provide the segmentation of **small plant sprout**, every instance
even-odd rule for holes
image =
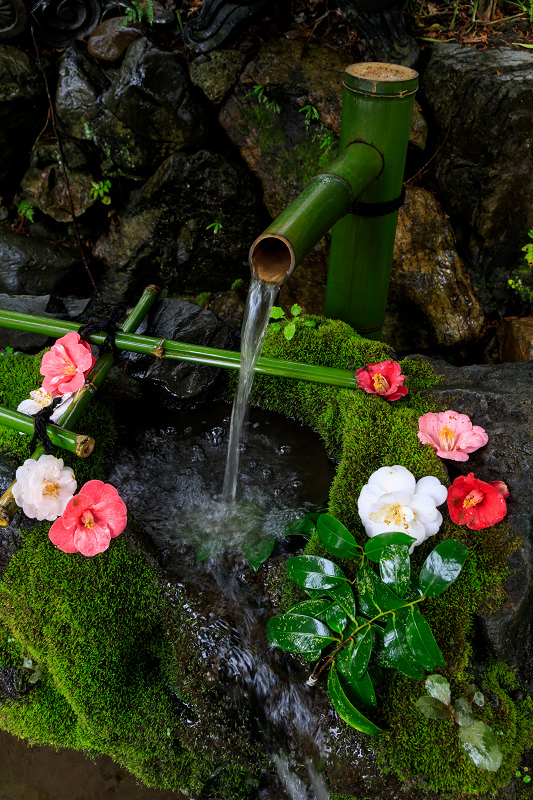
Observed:
[[[23,658],[22,669],[28,676],[28,683],[33,684],[37,683],[42,676],[43,672],[43,668],[39,663],[35,662],[30,658]]]
[[[34,220],[34,209],[26,199],[20,196],[16,196],[13,202],[14,206],[18,213],[20,217],[20,221],[19,228],[20,229],[26,219],[32,223]]]
[[[145,4],[141,4],[138,0],[131,0],[131,5],[124,10],[125,19],[120,27],[123,27],[129,23],[143,22],[144,17],[149,24],[153,25],[155,13],[154,4],[154,0],[145,0]]]
[[[307,105],[299,109],[299,113],[305,113],[305,125],[308,129],[312,122],[319,120],[319,113],[316,107],[312,105]]]
[[[110,199],[109,194],[111,187],[111,180],[103,180],[98,182],[92,181],[92,187],[90,193],[91,199],[96,200],[100,199],[104,205],[109,205],[111,202],[111,197]]]
[[[501,766],[503,755],[498,745],[494,731],[480,719],[474,717],[472,710],[473,705],[484,707],[484,696],[471,684],[468,688],[467,697],[459,697],[452,706],[450,684],[443,676],[436,674],[431,674],[424,683],[428,694],[419,698],[415,704],[422,714],[429,719],[449,719],[459,726],[458,736],[462,749],[478,768],[495,773]]]
[[[206,230],[212,230],[212,231],[214,235],[218,235],[220,231],[221,231],[223,227],[223,223],[220,222],[220,221],[216,221],[206,226]]]
[[[341,718],[355,729],[370,735],[378,734],[381,729],[358,710],[378,708],[374,686],[379,682],[383,667],[395,669],[403,675],[420,681],[425,671],[445,666],[445,661],[428,623],[420,611],[420,603],[441,594],[458,578],[468,553],[466,546],[454,539],[445,540],[432,551],[422,565],[418,576],[412,576],[409,549],[416,540],[405,532],[393,531],[374,536],[362,548],[344,525],[328,514],[320,514],[316,523],[316,532],[322,546],[336,559],[351,559],[351,580],[333,560],[312,554],[290,558],[286,566],[288,576],[307,593],[308,599],[293,606],[287,613],[271,618],[267,626],[267,636],[272,645],[286,651],[300,654],[304,659],[317,662],[306,684],[313,687],[322,673],[328,668],[328,691],[334,707]],[[439,702],[445,707],[444,699],[439,696]]]
[[[281,109],[278,103],[270,98],[268,95],[266,86],[261,85],[254,85],[253,90],[249,92],[245,95],[245,99],[249,97],[256,97],[259,103],[265,105],[267,109],[274,111],[276,113],[280,113]]]
[[[533,289],[531,285],[533,262],[533,242],[529,242],[521,249],[525,253],[524,257],[527,266],[524,266],[514,271],[511,278],[508,279],[508,285],[519,295],[520,299],[527,303],[533,303]],[[533,240],[533,228],[528,233],[528,237]],[[522,279],[522,276],[527,280],[526,284]]]
[[[301,308],[298,304],[294,304],[291,308],[291,319],[287,320],[285,313],[281,307],[274,306],[271,310],[270,314],[270,318],[281,321],[272,323],[270,327],[274,330],[278,330],[282,329],[285,339],[289,341],[295,336],[297,325],[308,327],[315,327],[317,323],[313,320],[305,320],[300,317],[301,313]]]

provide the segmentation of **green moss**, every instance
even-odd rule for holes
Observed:
[[[382,466],[402,464],[418,478],[434,474],[444,485],[449,485],[445,469],[431,448],[422,445],[417,436],[419,416],[435,408],[424,391],[437,385],[439,378],[424,359],[414,358],[400,362],[410,393],[399,401],[388,403],[381,398],[361,392],[257,375],[253,398],[257,404],[296,417],[320,433],[331,455],[339,461],[329,500],[329,513],[344,523],[362,545],[367,539],[357,513],[356,499],[371,473]],[[423,692],[423,682],[414,682],[392,672],[380,693],[380,723],[387,733],[375,740],[382,768],[394,772],[404,779],[423,774],[429,787],[445,793],[451,788],[453,799],[502,786],[509,781],[510,771],[502,767],[496,776],[478,771],[459,749],[456,731],[427,720],[414,708],[414,702]],[[461,575],[446,593],[432,600],[426,600],[422,609],[434,632],[447,664],[445,672],[457,697],[472,680],[469,665],[471,650],[469,639],[475,614],[495,610],[503,600],[502,582],[507,573],[507,559],[520,543],[504,523],[478,532],[454,525],[444,509],[444,521],[438,539],[456,537],[469,545],[469,556]],[[394,357],[387,345],[362,339],[345,323],[317,320],[318,328],[299,327],[294,338],[288,342],[280,331],[268,330],[263,355],[289,360],[352,369]],[[522,710],[507,697],[498,722],[506,732],[506,763],[515,763],[531,738],[531,726],[519,731]],[[416,573],[437,540],[430,540],[415,550],[411,559]],[[293,583],[287,579],[280,595],[289,606],[296,598]],[[316,537],[309,544],[305,552],[324,554]],[[456,759],[459,765],[452,780],[450,774]]]

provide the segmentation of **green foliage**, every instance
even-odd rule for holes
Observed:
[[[196,304],[202,308],[206,308],[212,297],[212,292],[203,292],[197,295],[195,300]]]
[[[216,235],[221,231],[223,227],[223,223],[220,222],[220,221],[216,221],[206,226],[206,230],[212,230],[214,235]]]
[[[361,546],[343,525],[330,515],[323,514],[318,517],[317,531],[320,541],[329,553],[339,558],[358,558],[358,569],[353,580],[349,580],[342,569],[330,559],[309,555],[293,557],[287,563],[288,576],[313,599],[311,603],[300,603],[286,613],[272,618],[266,627],[270,643],[286,651],[299,653],[306,658],[319,658],[323,649],[333,647],[323,665],[317,665],[309,681],[312,686],[325,667],[330,667],[328,687],[333,704],[342,719],[358,730],[373,735],[381,730],[362,715],[357,706],[376,706],[373,682],[368,670],[372,656],[377,664],[395,669],[412,678],[421,679],[423,671],[445,663],[429,625],[417,607],[425,599],[442,593],[456,580],[466,559],[468,549],[457,540],[447,539],[430,553],[422,566],[418,581],[411,582],[410,558],[407,544],[396,542],[406,534],[381,534],[385,541],[379,552],[380,577],[375,573]],[[357,592],[358,617],[353,591],[355,587]]]
[[[111,198],[109,197],[109,193],[111,189],[111,181],[108,179],[97,182],[92,181],[92,187],[90,193],[91,199],[95,200],[100,199],[104,205],[109,205],[111,202]]]
[[[34,222],[34,209],[31,205],[26,199],[21,196],[15,196],[13,203],[15,207],[23,222],[25,218],[30,222]]]
[[[526,266],[515,270],[512,276],[508,281],[509,286],[515,291],[524,302],[529,303],[533,302],[533,276],[532,272],[533,262],[533,242],[525,245],[522,249],[525,255]],[[528,232],[529,238],[533,239],[533,229]]]
[[[316,107],[312,105],[307,105],[299,109],[299,113],[305,113],[305,124],[308,129],[312,122],[320,119],[319,113]]]
[[[291,319],[287,320],[285,313],[282,308],[275,306],[271,309],[270,317],[281,322],[271,323],[271,328],[275,330],[283,330],[284,337],[289,341],[293,338],[296,332],[297,326],[316,327],[316,321],[310,318],[304,319],[300,317],[301,313],[301,308],[298,304],[294,304],[291,308]]]
[[[244,282],[245,283],[243,279],[239,278],[234,281],[231,285],[230,290],[233,291],[237,291],[241,290],[244,286]]]
[[[251,97],[255,97],[259,103],[264,105],[267,109],[276,113],[279,113],[281,109],[277,102],[270,98],[267,88],[262,85],[254,85],[253,90],[245,95],[245,98]]]
[[[155,12],[154,5],[154,0],[144,0],[144,3],[139,2],[139,0],[130,0],[131,5],[124,10],[125,19],[121,26],[122,28],[129,23],[143,22],[145,18],[149,25],[153,25]]]

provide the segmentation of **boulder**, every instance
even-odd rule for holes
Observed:
[[[46,295],[36,296],[24,295],[12,296],[5,294],[0,294],[0,309],[7,309],[23,313],[60,319],[68,319],[73,320],[83,313],[89,302],[89,298],[84,299],[72,297],[68,297],[60,299]],[[10,347],[17,351],[26,351],[35,352],[51,344],[55,340],[43,335],[14,330],[9,328],[0,328],[0,348]]]
[[[167,338],[186,343],[225,349],[235,349],[238,342],[234,332],[213,313],[185,300],[175,299],[165,299],[160,302],[150,317],[146,335]],[[221,372],[220,368],[198,365],[191,362],[173,361],[152,356],[143,356],[131,355],[128,370],[130,375],[143,381],[148,381],[157,387],[166,399],[182,401],[196,399],[213,389]]]
[[[122,56],[130,44],[143,36],[142,26],[138,23],[132,22],[123,16],[108,18],[95,27],[88,38],[87,49],[90,55],[103,61],[116,61]]]
[[[237,291],[230,290],[216,296],[209,304],[209,309],[225,322],[234,325],[240,329],[242,324],[245,308],[245,301]]]
[[[37,135],[45,124],[47,106],[42,77],[34,60],[22,51],[14,47],[0,43],[0,194],[4,185],[8,185],[19,177],[27,161],[29,151]]]
[[[509,563],[510,574],[505,584],[506,600],[496,613],[481,617],[481,627],[496,658],[523,667],[526,658],[533,597],[533,519],[531,511],[531,497],[533,493],[533,433],[531,422],[533,415],[533,362],[521,363],[456,367],[441,361],[431,361],[436,372],[443,375],[443,380],[430,394],[441,408],[458,409],[469,416],[474,424],[482,426],[489,434],[488,444],[471,454],[467,462],[447,462],[452,478],[459,474],[465,475],[471,472],[484,481],[504,480],[509,489],[507,521],[512,530],[523,535],[523,545],[512,557]]]
[[[39,146],[32,152],[29,168],[20,182],[29,203],[58,222],[71,223],[72,219],[69,192],[72,200],[76,217],[81,215],[95,202],[91,195],[93,178],[90,172],[85,169],[85,157],[73,141],[69,141],[64,144],[65,169],[68,180],[68,190],[60,160],[60,155],[57,146],[47,144]],[[72,169],[66,166],[72,163]]]
[[[128,298],[148,281],[160,283],[174,293],[193,294],[206,290],[221,291],[228,289],[236,278],[249,278],[247,258],[250,245],[264,225],[260,204],[251,181],[245,171],[229,163],[221,155],[201,151],[192,156],[179,153],[169,157],[132,198],[119,219],[119,225],[113,228],[96,243],[93,254],[105,265],[99,288],[111,303]]]
[[[49,294],[59,295],[76,293],[81,295],[89,292],[89,282],[82,264],[80,252],[76,249],[35,239],[8,231],[0,231],[0,291],[9,294],[30,294],[34,295]]]
[[[400,353],[416,351],[444,350],[472,342],[480,333],[485,318],[455,249],[453,231],[433,195],[424,188],[408,187],[406,194],[406,202],[399,212],[388,297],[387,315],[382,338]]]
[[[202,90],[211,103],[217,105],[221,104],[225,97],[238,79],[245,62],[245,55],[236,50],[214,51],[207,56],[202,55],[190,64],[190,74],[192,82]]]
[[[425,102],[434,122],[434,146],[439,148],[434,160],[434,175],[442,202],[450,214],[458,239],[459,249],[485,311],[505,313],[505,306],[513,300],[513,294],[507,283],[511,273],[522,261],[521,247],[527,242],[527,233],[533,226],[533,165],[530,149],[531,131],[533,127],[533,54],[520,49],[500,48],[481,50],[450,43],[434,43],[430,49],[431,56],[423,77],[423,91]]]
[[[499,344],[499,354],[501,362],[533,361],[533,317],[520,318],[512,319],[505,322],[498,328],[497,337]]]
[[[66,51],[60,63],[58,87],[56,97],[56,111],[63,132],[74,138],[92,141],[121,169],[130,173],[149,174],[168,156],[185,148],[194,150],[200,147],[207,134],[207,111],[202,105],[200,93],[194,89],[178,55],[158,48],[146,39],[142,38],[130,44],[120,68],[104,71],[74,45]]]

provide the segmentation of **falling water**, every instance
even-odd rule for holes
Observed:
[[[243,426],[246,420],[253,381],[255,366],[261,350],[271,310],[277,290],[276,285],[254,280],[248,295],[243,324],[241,344],[241,357],[238,388],[232,411],[228,451],[222,496],[225,503],[235,503],[237,482],[239,464],[240,444]]]

